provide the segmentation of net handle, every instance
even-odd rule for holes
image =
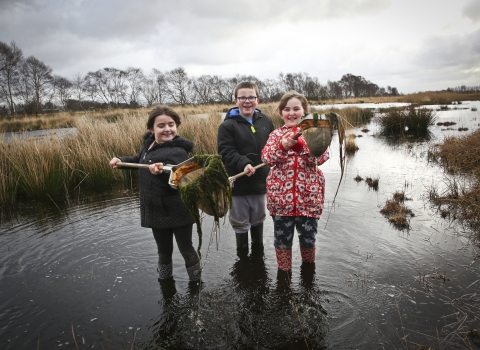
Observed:
[[[115,165],[119,166],[120,167],[141,168],[148,169],[150,165],[149,164],[129,163],[118,161]],[[159,171],[160,170],[164,170],[165,172],[172,171],[172,169],[175,168],[171,166],[161,165],[157,167]]]
[[[249,173],[251,171],[244,171],[236,175],[229,177],[229,181],[232,183],[234,181],[238,178],[243,176]],[[255,166],[253,167],[256,169],[263,167],[265,164],[266,163],[262,163]]]

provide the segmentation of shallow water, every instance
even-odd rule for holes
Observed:
[[[319,224],[315,270],[301,264],[298,239],[294,240],[291,287],[277,275],[271,218],[265,222],[265,254],[252,254],[242,261],[236,257],[234,235],[227,222],[222,222],[219,235],[211,234],[212,224],[210,216],[203,220],[204,240],[202,251],[204,268],[201,286],[190,284],[180,253],[174,252],[174,282],[160,284],[156,278],[156,246],[150,231],[140,227],[137,195],[103,199],[73,207],[63,212],[44,210],[42,216],[28,215],[0,224],[0,343],[4,349],[65,347],[85,349],[95,348],[145,348],[207,348],[220,349],[233,348],[276,349],[287,348],[330,349],[413,348],[424,345],[440,348],[464,347],[468,330],[480,328],[479,313],[480,274],[479,261],[475,259],[480,249],[469,242],[468,232],[440,217],[427,201],[430,185],[442,179],[443,173],[440,167],[427,163],[426,152],[430,143],[440,141],[447,135],[463,135],[479,128],[480,114],[467,110],[438,111],[438,121],[456,121],[455,131],[432,125],[433,140],[427,142],[415,141],[399,143],[377,136],[375,124],[368,125],[369,132],[355,131],[359,152],[349,159],[334,205],[332,203],[340,178],[338,139],[334,138],[331,148],[332,159],[321,166],[327,180],[325,209]],[[404,191],[410,199],[405,203],[414,213],[408,232],[395,229],[379,211],[396,190]],[[357,183],[353,178],[357,176],[379,178],[379,191],[369,188],[364,181]],[[457,127],[468,127],[469,131],[460,133]]]

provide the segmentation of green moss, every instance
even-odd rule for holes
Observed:
[[[222,196],[221,201],[229,206],[231,202],[231,190],[229,178],[220,155],[198,155],[193,157],[193,161],[204,168],[204,173],[184,185],[178,185],[182,200],[189,210],[194,218],[197,226],[197,231],[199,238],[199,242],[197,252],[201,258],[200,250],[202,243],[202,233],[199,206],[207,206],[212,209],[215,223],[219,228],[219,219],[225,214],[218,212],[217,204],[221,205],[222,203],[218,203],[214,196],[221,192]]]

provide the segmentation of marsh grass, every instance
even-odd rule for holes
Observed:
[[[407,135],[422,136],[428,136],[428,127],[434,124],[436,119],[435,112],[427,108],[416,108],[411,106],[407,108],[390,108],[383,114],[378,116],[377,122],[381,126],[382,134],[386,135],[403,136]]]
[[[355,127],[366,124],[374,117],[373,111],[369,109],[356,107],[346,107],[342,109],[336,108],[324,108],[323,106],[319,108],[317,107],[311,107],[312,111],[314,111],[325,114],[335,113],[330,116],[330,122],[333,124],[337,124],[337,119],[334,114],[339,114],[343,119],[348,127]]]
[[[72,194],[91,190],[100,191],[118,188],[119,183],[128,188],[133,187],[133,181],[137,176],[137,170],[115,170],[109,167],[109,160],[115,156],[136,155],[140,149],[142,142],[142,137],[146,131],[146,122],[149,109],[140,109],[136,110],[112,110],[107,113],[89,114],[71,114],[75,131],[61,137],[54,134],[45,138],[12,138],[8,143],[0,139],[0,205],[14,205],[18,200],[31,198],[52,200],[56,201],[58,197],[67,197]],[[217,137],[218,127],[222,121],[221,110],[227,107],[220,105],[186,106],[175,110],[181,115],[182,123],[178,129],[178,134],[185,138],[193,141],[195,145],[192,155],[205,154],[217,154]],[[283,121],[276,111],[277,103],[259,105],[262,112],[272,116],[276,127],[283,125]]]
[[[345,147],[345,151],[346,155],[351,156],[353,156],[359,149],[359,148],[356,143],[354,138],[349,138],[346,140]]]
[[[402,204],[406,198],[404,192],[396,191],[392,198],[387,200],[385,205],[380,211],[383,215],[387,217],[390,223],[395,227],[402,230],[410,228],[409,218],[414,216],[413,212],[408,208]]]
[[[365,180],[366,184],[371,188],[376,191],[378,191],[379,182],[379,178],[374,179],[370,177],[366,177]]]
[[[439,211],[442,217],[448,217],[453,220],[458,219],[465,223],[473,229],[476,234],[477,239],[480,239],[480,129],[469,135],[457,137],[448,137],[440,144],[435,145],[431,147],[428,153],[429,160],[440,163],[450,176],[445,179],[443,191],[435,187],[430,190],[429,197],[432,202],[437,205]]]
[[[38,116],[17,116],[4,118],[0,120],[0,132],[13,132],[39,130],[62,128],[68,128],[73,127],[76,121],[85,116],[96,119],[104,119],[108,121],[114,121],[126,112],[127,114],[129,110],[117,109],[112,110],[77,112],[62,112],[51,114],[42,114]],[[141,112],[148,113],[145,108],[139,111]]]

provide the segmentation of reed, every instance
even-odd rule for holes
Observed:
[[[349,138],[346,140],[345,147],[345,151],[346,155],[351,156],[353,156],[359,149],[359,148],[356,143],[354,138]]]
[[[434,124],[436,119],[435,112],[430,109],[424,108],[415,108],[411,106],[407,108],[390,108],[382,115],[378,116],[377,121],[381,128],[383,134],[387,135],[406,136],[404,135],[425,136],[428,134],[428,127]]]

